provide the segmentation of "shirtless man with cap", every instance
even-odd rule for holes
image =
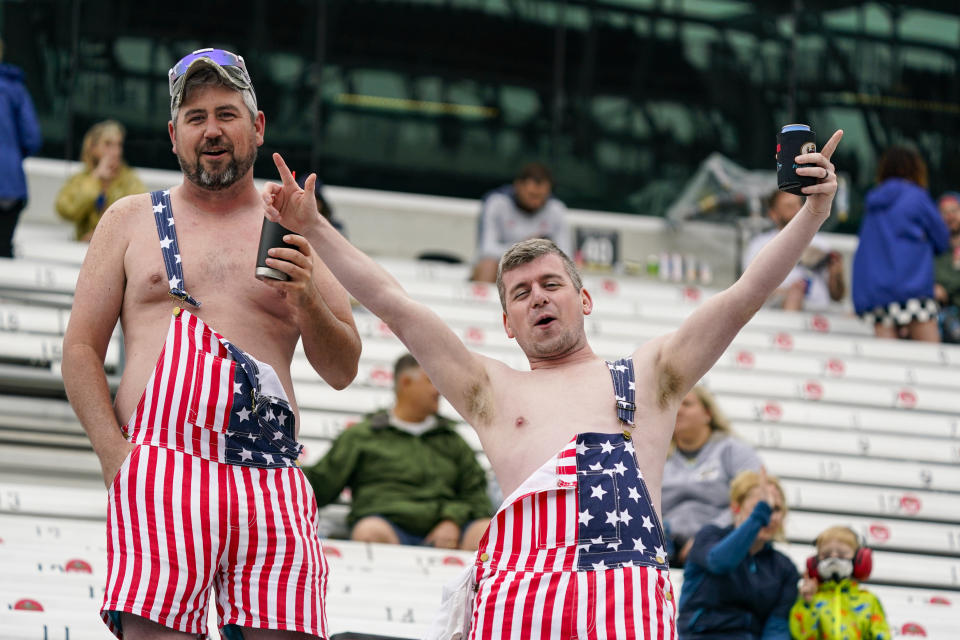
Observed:
[[[797,163],[811,163],[797,172],[820,180],[804,190],[808,200],[796,217],[759,255],[735,284],[701,304],[676,331],[638,346],[625,345],[624,359],[606,363],[591,350],[584,329],[584,318],[594,307],[574,265],[549,240],[528,240],[517,244],[501,258],[498,281],[505,331],[525,352],[531,371],[519,371],[468,350],[451,329],[427,307],[411,299],[393,277],[336,233],[317,213],[309,177],[306,191],[300,190],[279,154],[274,156],[283,184],[268,184],[262,192],[267,216],[304,235],[347,290],[394,331],[457,411],[476,430],[507,498],[481,542],[469,584],[472,612],[452,619],[446,638],[469,625],[469,638],[674,638],[676,602],[670,587],[659,515],[661,477],[679,402],[710,368],[790,270],[829,214],[838,183],[831,157],[843,133],[838,130],[820,152],[796,157]]]
[[[124,198],[108,209],[94,234],[79,277],[64,345],[63,374],[68,396],[97,453],[108,490],[108,578],[101,615],[113,633],[126,638],[178,638],[206,636],[211,586],[215,589],[219,623],[226,638],[327,637],[324,603],[326,567],[316,530],[316,503],[297,462],[299,417],[289,367],[299,339],[313,368],[332,386],[343,389],[356,376],[360,346],[347,295],[300,235],[289,239],[299,250],[285,249],[274,267],[290,276],[289,281],[258,281],[253,274],[264,209],[251,170],[266,127],[243,58],[228,51],[204,48],[184,57],[170,70],[171,116],[169,137],[186,179],[172,189]],[[103,370],[103,359],[118,317],[123,329],[126,366],[113,403]]]

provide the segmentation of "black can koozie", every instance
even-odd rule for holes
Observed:
[[[298,246],[283,242],[284,235],[294,233],[278,223],[271,221],[265,217],[262,226],[256,264],[255,276],[259,279],[269,278],[279,280],[289,280],[289,276],[283,272],[267,266],[265,262],[270,248],[291,248],[299,251]]]
[[[783,191],[800,196],[806,196],[800,189],[817,184],[817,178],[810,176],[801,176],[796,174],[796,168],[816,166],[811,164],[797,165],[793,159],[799,155],[816,152],[815,133],[808,125],[798,124],[790,124],[784,126],[778,134],[777,139],[777,151],[776,155],[778,188]]]

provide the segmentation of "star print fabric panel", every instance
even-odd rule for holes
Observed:
[[[302,446],[293,439],[295,428],[295,416],[287,400],[262,393],[265,379],[269,377],[273,388],[282,388],[274,371],[266,365],[260,365],[250,356],[230,343],[224,340],[225,347],[239,364],[233,385],[233,392],[241,408],[231,413],[228,428],[225,432],[225,462],[249,466],[268,467],[291,466],[299,456]]]
[[[248,466],[269,467],[289,466],[299,453],[300,447],[289,435],[295,419],[288,404],[276,398],[270,398],[256,392],[250,380],[257,380],[260,373],[250,374],[238,362],[211,354],[201,353],[198,362],[189,418],[194,424],[223,433],[223,462]],[[226,342],[225,347],[232,354],[240,350]]]
[[[633,445],[620,434],[584,433],[576,437],[578,511],[577,570],[600,570],[624,566],[643,565],[666,569],[667,565],[663,533],[641,473],[636,464]]]

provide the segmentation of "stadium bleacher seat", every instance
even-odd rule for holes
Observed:
[[[4,258],[0,258],[0,288],[6,296],[11,293],[34,294],[58,294],[71,295],[75,289],[79,270],[79,265],[57,263],[47,260],[32,260]]]
[[[705,378],[738,434],[756,447],[771,472],[781,476],[791,510],[783,550],[799,564],[810,554],[813,536],[830,524],[848,524],[876,549],[872,589],[882,598],[896,635],[954,639],[960,624],[960,401],[960,347],[877,341],[858,319],[836,314],[787,313],[761,310]],[[97,615],[105,571],[105,498],[99,466],[82,429],[63,396],[59,374],[60,346],[84,246],[29,230],[18,245],[18,259],[0,259],[0,568],[0,626],[2,638],[111,638]],[[325,540],[331,571],[329,606],[332,633],[360,632],[396,637],[421,637],[435,610],[443,583],[471,561],[471,554],[359,544],[340,540]],[[391,403],[392,363],[405,349],[382,322],[358,307],[355,317],[365,345],[356,382],[344,391],[335,391],[318,378],[300,351],[293,359],[292,373],[300,409],[305,464],[319,458],[335,436],[367,412]],[[633,278],[587,275],[597,306],[587,325],[595,351],[605,357],[620,357],[632,346],[672,329],[715,291]],[[528,366],[520,350],[504,336],[496,287],[465,282],[468,266],[385,258],[380,261],[418,298],[432,307],[474,349],[523,370]],[[114,386],[123,363],[119,331],[108,351],[107,371]],[[485,469],[490,469],[473,430],[459,426]],[[323,511],[342,521],[347,505],[335,503]],[[682,589],[682,576],[674,572],[673,582]]]

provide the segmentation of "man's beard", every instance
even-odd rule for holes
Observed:
[[[202,166],[203,149],[199,149],[197,153],[197,161],[192,164],[178,153],[177,158],[185,177],[193,183],[203,188],[216,191],[226,189],[235,183],[251,169],[257,157],[257,145],[251,145],[251,152],[245,156],[239,158],[234,154],[232,145],[228,147],[224,144],[209,144],[205,147],[222,147],[230,157],[229,162],[222,168],[217,171],[210,171]]]
[[[567,330],[545,341],[531,341],[522,349],[529,355],[533,355],[542,358],[554,358],[563,356],[577,346],[578,342],[578,336],[576,331],[569,328]]]

